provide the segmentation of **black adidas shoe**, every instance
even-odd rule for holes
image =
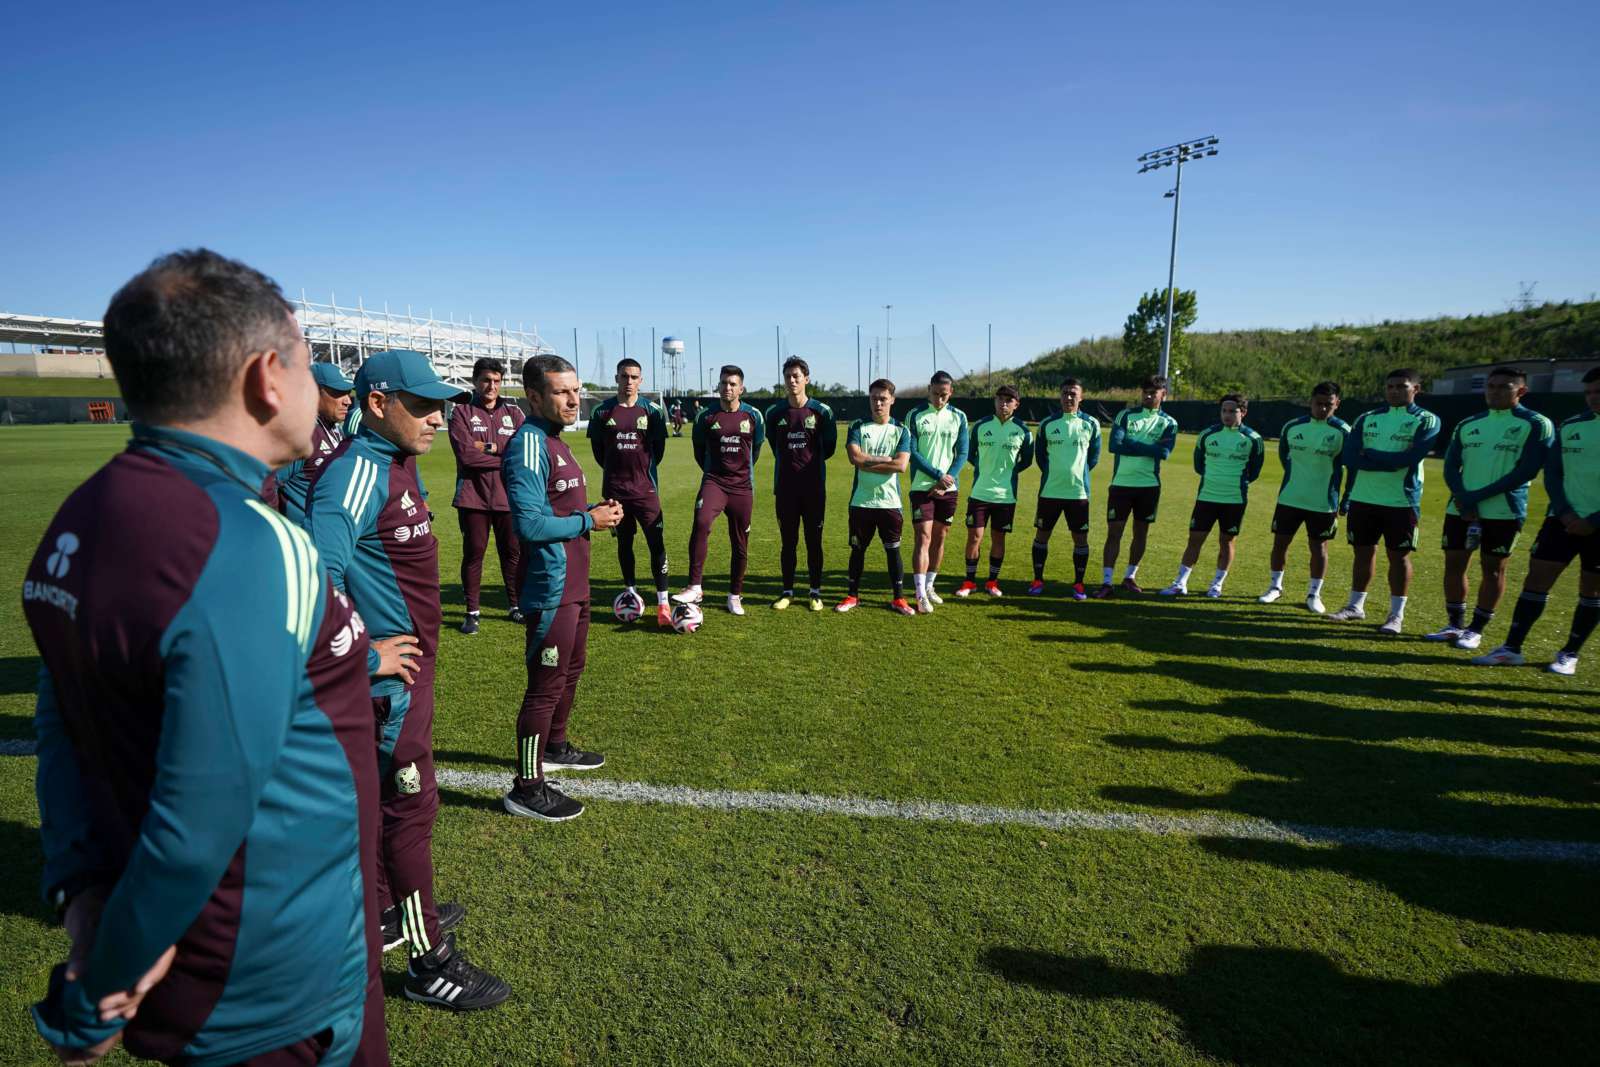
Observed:
[[[478,633],[480,618],[478,613],[474,612],[466,615],[459,628],[460,632],[465,635],[472,635]]]
[[[542,758],[542,766],[547,769],[570,770],[587,770],[599,768],[606,762],[601,753],[578,750],[570,741],[564,741],[559,746],[545,747]]]
[[[406,939],[402,931],[401,922],[401,911],[397,905],[383,911],[381,918],[381,925],[383,941],[383,951],[387,952],[405,943]],[[441,935],[447,934],[464,919],[465,909],[461,904],[453,902],[438,904],[438,927]]]
[[[554,788],[555,782],[547,778],[536,784],[516,784],[503,796],[503,805],[510,814],[550,821],[566,821],[581,815],[584,809],[583,805]]]
[[[455,1011],[469,1011],[491,1008],[509,999],[511,991],[504,981],[473,965],[455,947],[452,933],[426,954],[411,958],[404,986],[404,995],[411,1000]]]
[[[521,625],[526,623],[526,618],[523,612],[517,607],[512,607],[509,612],[508,617],[510,622]]]

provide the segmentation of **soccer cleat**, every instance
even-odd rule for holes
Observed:
[[[1472,658],[1470,662],[1476,665],[1485,666],[1519,666],[1525,664],[1525,658],[1521,652],[1515,651],[1506,646],[1502,645],[1487,653]]]
[[[671,608],[669,604],[658,604],[657,614],[656,616],[658,627],[666,627],[671,628],[673,624]]]
[[[1556,658],[1545,668],[1548,672],[1566,676],[1573,676],[1576,672],[1578,661],[1578,655],[1563,650],[1557,653]]]
[[[990,580],[985,583],[984,587],[985,591],[990,597],[997,598],[1003,597],[1003,593],[999,586],[998,582],[994,580]]]
[[[1270,604],[1279,600],[1282,595],[1282,591],[1281,587],[1273,586],[1257,598],[1260,604]]]
[[[508,613],[508,620],[515,624],[522,625],[526,623],[526,615],[517,607],[513,606]]]
[[[917,598],[917,602],[916,609],[919,614],[931,614],[934,609],[931,600],[925,595]]]
[[[558,746],[548,746],[543,750],[542,765],[544,769],[573,770],[589,770],[604,766],[605,758],[601,753],[579,750],[569,741],[564,741]]]
[[[1082,582],[1073,583],[1072,590],[1072,598],[1076,601],[1082,601],[1086,599],[1088,595]]]
[[[1461,634],[1453,643],[1454,647],[1463,650],[1475,650],[1479,648],[1482,640],[1482,634],[1471,630],[1463,630]]]
[[[926,589],[926,593],[929,600],[934,606],[942,605],[944,602],[943,598],[939,596],[931,584],[929,584]]]
[[[835,611],[841,613],[847,612],[859,605],[859,599],[854,595],[846,595],[835,607]]]
[[[504,981],[473,965],[454,947],[454,934],[449,934],[429,952],[411,959],[404,985],[404,995],[411,1000],[455,1011],[470,1011],[494,1007],[508,1000],[511,990]]]
[[[1125,577],[1120,586],[1126,591],[1137,594],[1140,594],[1144,592],[1143,588],[1131,577]]]
[[[1306,608],[1313,613],[1321,615],[1325,613],[1326,609],[1319,595],[1315,594],[1309,594],[1306,599],[1305,604]]]
[[[917,614],[904,597],[899,597],[892,600],[890,606],[894,611],[903,616],[912,616]]]
[[[1112,597],[1114,593],[1114,586],[1110,583],[1103,583],[1090,595],[1096,599],[1107,599]]]
[[[779,611],[785,610],[792,605],[792,596],[788,594],[783,594],[771,604],[772,608]]]
[[[1398,614],[1390,614],[1382,624],[1376,629],[1378,633],[1388,636],[1399,636],[1403,630],[1403,616]]]
[[[1181,583],[1175,582],[1170,585],[1160,590],[1158,595],[1166,597],[1177,597],[1187,595],[1188,591],[1185,585]]]
[[[1363,608],[1352,605],[1348,605],[1332,613],[1328,618],[1338,621],[1356,621],[1365,619],[1365,612]]]
[[[569,820],[580,816],[584,809],[583,805],[554,788],[556,781],[544,779],[534,785],[516,785],[503,796],[503,806],[507,812],[514,815],[556,822]]]
[[[1436,642],[1456,641],[1465,632],[1463,628],[1448,624],[1438,630],[1424,635],[1425,640]]]
[[[727,599],[726,604],[726,610],[731,614],[737,616],[744,616],[746,613],[742,603],[742,596],[737,594],[730,594]]]
[[[399,906],[392,906],[383,912],[380,919],[383,942],[383,951],[387,952],[406,943],[406,938],[402,931],[401,920],[401,910]],[[437,905],[438,928],[441,935],[449,933],[465,916],[465,906],[455,902],[448,902]]]
[[[1216,584],[1209,586],[1205,594],[1206,598],[1217,599],[1223,597],[1223,586]]]
[[[959,598],[967,598],[978,588],[975,582],[971,581],[963,581],[959,587],[955,590],[954,595]]]
[[[475,612],[466,615],[459,627],[460,632],[465,635],[473,635],[478,633],[479,629],[479,614]]]
[[[670,599],[674,602],[681,604],[700,604],[704,598],[700,586],[689,586],[680,593],[672,594]]]
[[[1027,590],[1027,595],[1034,596],[1042,595],[1044,591],[1044,582],[1041,580],[1033,580],[1030,584]]]
[[[821,612],[826,608],[822,596],[813,594],[809,600],[809,607],[812,612]]]

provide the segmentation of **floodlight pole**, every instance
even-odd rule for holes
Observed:
[[[856,357],[858,376],[858,393],[862,392],[863,383],[862,378],[861,351],[861,328],[859,324],[856,327]]]
[[[887,378],[890,373],[890,361],[892,354],[892,340],[890,336],[890,314],[893,304],[885,304],[884,308],[885,312],[885,341],[883,350],[881,354],[881,365],[879,369],[880,376]]]
[[[1139,156],[1137,161],[1142,164],[1139,173],[1156,170],[1166,166],[1176,166],[1174,189],[1163,195],[1173,197],[1173,218],[1169,250],[1169,271],[1163,344],[1159,365],[1159,375],[1165,377],[1169,375],[1175,301],[1175,266],[1181,199],[1181,180],[1183,163],[1218,154],[1218,139],[1214,134],[1150,151]]]
[[[1181,180],[1184,157],[1180,154],[1176,167],[1175,185],[1173,192],[1174,206],[1169,255],[1169,272],[1163,346],[1158,372],[1162,378],[1166,378],[1169,371],[1174,305],[1175,262],[1179,220],[1179,210],[1181,198]]]

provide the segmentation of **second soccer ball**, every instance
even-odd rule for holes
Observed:
[[[642,599],[637,593],[625,590],[613,600],[613,611],[618,620],[625,623],[635,622],[642,614],[644,609],[644,603]]]

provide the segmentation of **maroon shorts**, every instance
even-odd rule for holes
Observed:
[[[1375,547],[1381,539],[1389,551],[1408,552],[1416,550],[1419,525],[1418,513],[1414,508],[1377,505],[1359,502],[1351,502],[1348,514],[1347,541],[1351,546]]]
[[[930,490],[911,491],[910,498],[912,521],[916,523],[936,521],[948,526],[952,525],[957,511],[957,491],[953,490],[937,495]]]
[[[1193,506],[1189,528],[1191,532],[1198,531],[1209,532],[1213,526],[1217,526],[1222,536],[1236,536],[1240,531],[1246,508],[1245,503],[1231,503],[1197,500]]]
[[[1161,486],[1133,487],[1112,485],[1109,490],[1107,501],[1107,523],[1124,522],[1131,517],[1138,522],[1147,524],[1155,522],[1161,491]]]
[[[1441,548],[1446,551],[1475,551],[1481,548],[1484,554],[1501,557],[1509,557],[1514,550],[1522,528],[1522,521],[1514,519],[1483,519],[1470,521],[1458,515],[1448,515],[1444,517],[1441,540]],[[1472,528],[1475,524],[1478,528],[1475,533]]]
[[[636,526],[647,528],[660,525],[663,517],[661,504],[658,495],[633,499],[622,499],[618,501],[623,508],[623,517],[616,530],[620,532],[624,526],[627,532],[631,534]]]
[[[1293,537],[1303,525],[1306,530],[1308,539],[1314,542],[1326,542],[1336,537],[1338,526],[1338,516],[1336,512],[1317,512],[1281,504],[1275,507],[1272,520],[1272,532],[1276,535]]]
[[[870,544],[875,535],[889,548],[897,547],[901,541],[903,530],[903,513],[897,508],[879,508],[849,507],[849,523],[850,545],[854,547],[863,547]]]
[[[1036,514],[1035,526],[1047,539],[1053,530],[1058,520],[1064,517],[1069,531],[1076,533],[1087,532],[1090,526],[1089,500],[1085,499],[1079,500],[1071,500],[1041,497],[1038,502]]]
[[[991,503],[968,498],[966,514],[966,527],[973,529],[981,529],[988,525],[998,532],[1010,533],[1013,529],[1016,504]]]

